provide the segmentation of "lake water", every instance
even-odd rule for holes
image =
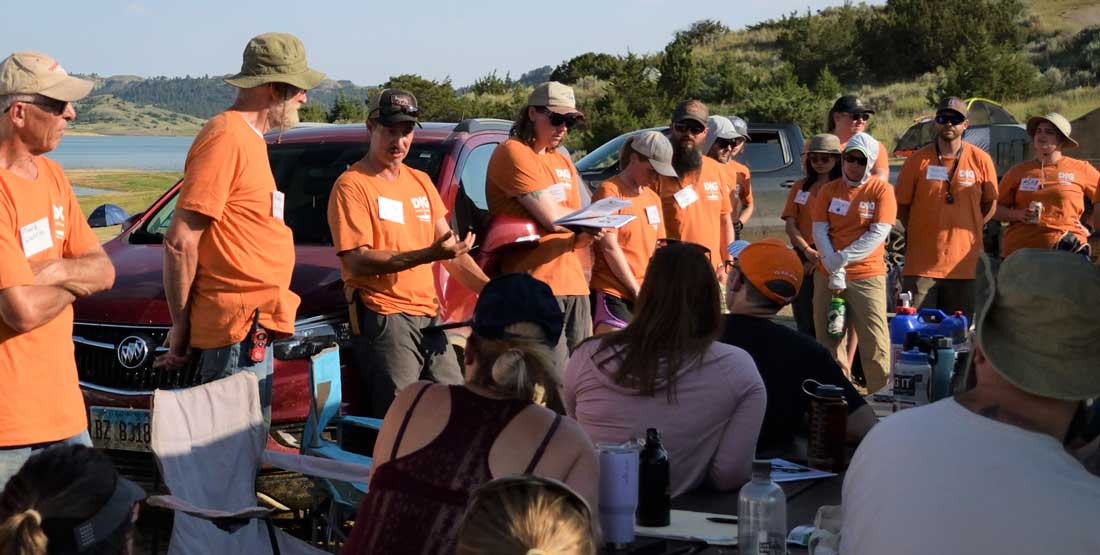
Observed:
[[[130,169],[168,171],[182,171],[188,150],[194,137],[93,136],[65,136],[57,149],[46,155],[59,163],[65,169]]]

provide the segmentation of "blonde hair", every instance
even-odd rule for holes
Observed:
[[[541,478],[526,476],[498,478],[476,489],[459,530],[457,551],[458,555],[595,555],[597,551],[591,519],[591,512],[584,501],[564,484]]]
[[[467,342],[467,349],[477,363],[477,368],[471,382],[512,398],[534,400],[539,384],[548,390],[558,386],[555,372],[556,360],[553,350],[546,344],[545,335],[538,325],[527,322],[510,324],[503,330],[510,336],[493,340],[473,333]]]
[[[36,509],[27,509],[10,516],[0,524],[0,555],[45,555],[47,551],[47,538],[42,526],[42,516]]]

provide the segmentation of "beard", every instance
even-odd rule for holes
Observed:
[[[288,99],[271,107],[268,113],[267,121],[269,129],[279,129],[281,132],[294,127],[300,122],[298,108],[292,105],[294,99]]]
[[[672,166],[680,176],[700,169],[702,165],[702,154],[698,148],[692,143],[684,142],[679,142],[674,144],[674,150],[672,160]]]

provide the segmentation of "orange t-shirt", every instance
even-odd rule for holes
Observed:
[[[971,279],[975,277],[978,258],[982,250],[982,232],[984,221],[981,204],[994,202],[997,197],[996,168],[990,156],[978,147],[965,142],[950,187],[955,202],[949,204],[946,200],[948,187],[941,174],[950,174],[952,166],[956,166],[952,153],[946,153],[941,163],[934,144],[921,148],[906,160],[898,176],[895,191],[898,205],[909,205],[907,233],[907,249],[903,275],[953,279]],[[930,175],[941,179],[928,179]]]
[[[1037,160],[1024,162],[1009,169],[1002,180],[997,203],[1010,208],[1027,209],[1032,201],[1040,202],[1043,206],[1039,224],[1011,222],[1005,231],[1003,257],[1023,248],[1035,248],[1048,249],[1054,246],[1062,235],[1068,231],[1072,232],[1083,242],[1087,242],[1087,236],[1078,224],[1084,211],[1084,199],[1096,197],[1099,172],[1087,162],[1063,156],[1056,165],[1041,167]]]
[[[624,186],[620,177],[616,176],[602,182],[593,196],[593,201],[608,197],[614,197],[632,201],[631,205],[619,211],[618,214],[635,216],[634,220],[617,229],[609,229],[605,232],[616,234],[619,245],[631,270],[639,284],[643,282],[646,269],[649,261],[656,248],[657,239],[665,237],[665,230],[661,213],[661,204],[660,197],[648,187],[642,186],[633,194],[624,193]],[[628,293],[625,287],[610,268],[602,252],[598,251],[592,271],[590,286],[592,290],[605,292],[627,300],[633,300],[633,296]]]
[[[51,321],[29,332],[17,333],[0,320],[0,401],[0,446],[18,446],[62,440],[80,433],[87,428],[86,410],[79,387],[72,336],[73,312],[71,306],[65,308]],[[0,170],[0,289],[34,284],[31,262],[82,256],[99,243],[86,222],[69,183],[57,163],[40,156],[34,159],[39,173],[36,180],[27,180],[5,170]]]
[[[814,191],[812,186],[804,192],[802,189],[806,180],[802,179],[795,183],[790,190],[781,216],[782,221],[793,217],[801,235],[811,246],[815,244],[812,231],[813,218],[812,208],[820,190]]]
[[[731,206],[739,206],[738,212],[745,207],[753,203],[753,197],[751,183],[751,173],[748,167],[736,160],[730,159],[726,165],[727,171],[731,173],[733,177],[729,183],[730,196]]]
[[[486,179],[486,195],[490,216],[503,214],[530,218],[530,213],[520,204],[516,197],[538,191],[547,191],[568,211],[580,210],[581,204],[579,189],[583,184],[568,157],[555,150],[548,150],[540,155],[521,141],[513,138],[506,141],[495,149],[489,161]],[[579,257],[573,250],[573,233],[550,233],[543,228],[536,248],[507,254],[501,261],[501,269],[505,272],[525,272],[548,284],[556,296],[585,295],[589,293],[588,284]]]
[[[889,175],[889,154],[884,144],[880,140],[879,145],[879,154],[873,167],[873,171],[880,172],[884,175]],[[846,147],[847,142],[845,142],[840,144],[842,152]],[[806,154],[809,144],[807,143],[803,154]]]
[[[701,169],[676,178],[660,176],[658,193],[661,198],[666,230],[668,237],[701,245],[709,249],[712,263],[716,264],[727,257],[725,248],[721,248],[721,215],[731,213],[729,173],[724,170],[722,165],[713,159],[703,156]]]
[[[295,315],[300,300],[289,288],[295,260],[293,233],[282,220],[282,199],[276,195],[276,186],[268,159],[266,142],[237,112],[227,111],[213,117],[201,130],[188,152],[177,207],[206,215],[212,220],[199,242],[197,270],[191,294],[191,345],[200,349],[220,348],[242,341],[249,332],[256,308],[260,311],[260,324],[279,337],[293,335]]]
[[[813,207],[813,221],[829,223],[829,235],[833,248],[838,251],[844,249],[869,230],[871,224],[880,223],[892,225],[896,222],[897,205],[892,187],[885,181],[872,177],[860,187],[849,187],[842,178],[826,183],[819,192]],[[886,274],[884,243],[880,243],[871,254],[862,260],[849,263],[846,267],[847,280],[857,280]],[[825,272],[824,267],[819,263],[819,270]]]
[[[435,241],[435,224],[448,213],[430,178],[424,172],[402,165],[398,179],[391,181],[367,174],[362,164],[356,163],[336,179],[328,204],[328,221],[336,250],[341,253],[363,246],[373,250],[405,252],[429,247]],[[366,276],[355,276],[343,271],[345,284],[356,287],[365,306],[380,314],[405,314],[421,316],[434,316],[439,312],[431,264],[422,264],[396,273]]]

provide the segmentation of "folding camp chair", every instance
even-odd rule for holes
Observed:
[[[264,450],[266,435],[260,408],[257,380],[254,374],[243,372],[229,377],[188,389],[154,392],[151,446],[171,495],[150,497],[147,504],[176,511],[168,554],[249,555],[267,553],[278,555],[315,555],[327,553],[285,533],[270,522],[271,509],[256,506],[255,478],[261,462],[304,474],[351,482],[362,480],[368,475],[369,467],[319,458]]]
[[[331,426],[337,426],[337,438],[341,429],[350,426],[380,430],[382,419],[339,415],[342,399],[341,374],[339,351],[338,347],[330,347],[311,357],[311,369],[309,379],[311,395],[310,409],[302,436],[301,449],[302,454],[369,467],[373,463],[370,457],[344,450],[338,442],[326,440],[321,434]],[[315,491],[321,495],[315,495],[312,514],[316,517],[313,526],[313,542],[321,541],[327,547],[334,543],[337,547],[346,539],[341,525],[354,517],[355,512],[367,490],[366,474],[359,481],[351,482],[318,477],[314,478]],[[325,537],[319,538],[317,533],[322,531]]]

